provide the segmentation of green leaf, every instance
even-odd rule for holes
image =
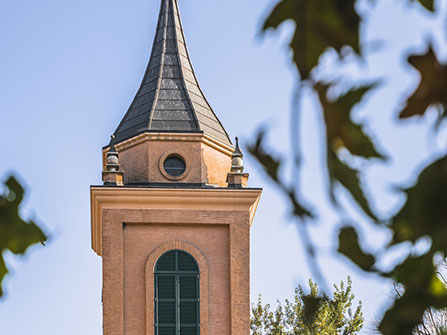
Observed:
[[[434,10],[434,0],[417,0],[419,3],[427,9],[433,12]]]
[[[16,254],[24,254],[29,246],[39,242],[43,244],[47,238],[40,228],[32,221],[25,221],[20,217],[19,208],[24,195],[24,190],[14,177],[10,177],[5,184],[7,188],[6,194],[0,196],[0,296],[2,296],[1,284],[4,277],[8,271],[3,258],[3,251],[8,250]]]
[[[301,204],[293,190],[289,190],[287,193],[289,199],[292,204],[293,208],[293,214],[298,217],[305,218],[305,217],[310,218],[314,217],[314,214],[309,210]]]
[[[431,279],[431,280],[429,288],[429,293],[432,295],[441,297],[447,295],[447,289],[446,284],[436,275],[438,274],[434,274]]]
[[[425,311],[430,308],[445,308],[447,305],[447,291],[445,286],[437,276],[436,268],[433,263],[433,252],[431,251],[421,256],[410,256],[401,264],[396,267],[390,275],[399,283],[403,285],[405,290],[404,295],[398,298],[393,307],[386,314],[382,321],[380,328],[384,335],[397,333],[402,334],[413,334],[412,331],[416,325],[421,323]]]
[[[334,190],[337,182],[344,186],[350,193],[356,202],[362,209],[367,215],[376,220],[376,217],[370,208],[368,201],[360,185],[359,172],[351,168],[341,161],[338,157],[333,151],[328,148],[327,153],[327,163],[330,181],[331,192],[333,200],[335,201]]]
[[[350,117],[353,106],[360,102],[365,94],[372,89],[376,87],[376,84],[362,86],[349,91],[339,97],[335,100],[330,100],[326,97],[329,86],[321,83],[316,83],[314,87],[319,97],[322,107],[326,125],[327,139],[328,144],[335,153],[342,149],[347,149],[351,154],[367,158],[385,158],[377,152],[373,144],[367,135],[363,131],[361,126],[353,123]]]
[[[423,292],[406,291],[401,297],[396,300],[394,306],[386,312],[386,313],[380,324],[379,329],[383,335],[393,335],[397,334],[402,335],[412,335],[415,326],[421,323],[424,313],[426,310],[427,306],[443,305],[447,302],[445,298],[436,298]]]
[[[279,167],[281,163],[279,159],[274,158],[274,157],[267,153],[263,145],[263,143],[265,136],[265,129],[261,129],[257,134],[255,143],[252,145],[248,145],[248,150],[258,161],[262,166],[269,177],[274,181],[278,181],[278,173]]]
[[[425,54],[419,55],[412,55],[408,57],[408,62],[419,71],[421,77],[419,85],[413,93],[408,99],[405,107],[401,112],[399,116],[401,118],[406,118],[417,115],[422,116],[429,106],[441,106],[445,111],[447,103],[447,64],[440,64],[430,45],[428,50]]]
[[[369,137],[365,135],[361,127],[355,124],[351,121],[350,114],[351,110],[356,103],[360,102],[363,97],[368,91],[376,86],[375,84],[362,86],[349,91],[339,97],[335,100],[330,100],[326,97],[329,86],[321,83],[316,83],[314,87],[319,97],[322,106],[326,127],[327,153],[327,163],[329,175],[331,183],[331,192],[332,194],[337,181],[341,183],[350,193],[366,214],[372,218],[377,219],[371,210],[365,195],[359,184],[360,183],[358,172],[348,166],[340,160],[337,154],[340,150],[344,149],[348,150],[351,154],[367,158],[385,158],[377,152]]]
[[[430,165],[420,174],[417,184],[403,191],[407,194],[407,200],[405,204],[393,219],[391,224],[391,228],[393,232],[393,238],[391,245],[399,243],[408,240],[414,242],[424,236],[430,236],[432,240],[432,248],[447,254],[447,213],[446,209],[447,199],[447,157],[443,157]]]
[[[375,258],[370,254],[363,252],[360,246],[357,233],[353,227],[345,227],[340,230],[339,237],[339,244],[338,251],[349,258],[361,268],[366,271],[370,271],[375,263]]]
[[[318,64],[319,57],[324,53],[327,48],[332,47],[341,55],[341,50],[343,46],[350,46],[355,52],[359,53],[359,37],[358,30],[360,19],[354,8],[356,0],[314,0],[310,1],[304,0],[282,0],[276,6],[265,21],[263,29],[264,31],[270,28],[277,29],[280,24],[287,20],[293,20],[296,24],[296,29],[290,45],[293,52],[293,60],[297,67],[303,80],[307,79],[312,68]]]
[[[265,130],[263,129],[257,134],[255,143],[247,146],[248,150],[253,156],[261,165],[266,173],[272,180],[284,193],[288,198],[292,205],[293,209],[293,214],[297,216],[302,218],[309,217],[313,217],[313,215],[298,199],[294,190],[283,183],[280,179],[278,175],[279,168],[281,164],[280,160],[275,158],[267,152],[263,144],[265,136]]]
[[[3,292],[1,283],[3,279],[7,273],[8,271],[6,265],[5,265],[3,257],[2,258],[0,254],[0,298],[3,294]]]
[[[413,257],[409,257],[401,264],[395,267],[392,274],[396,281],[404,285],[406,290],[422,290],[428,291],[433,276],[436,274],[434,265],[433,264],[433,253],[430,252],[421,256]]]
[[[424,236],[430,236],[432,243],[430,251],[426,254],[421,256],[411,256],[393,270],[392,276],[405,287],[405,296],[403,303],[399,300],[393,308],[386,314],[381,327],[382,331],[389,329],[388,335],[400,327],[411,327],[419,323],[426,309],[433,307],[443,308],[447,307],[446,289],[437,277],[436,268],[433,263],[433,256],[436,252],[440,251],[446,254],[447,248],[447,214],[445,208],[447,201],[447,157],[442,157],[424,169],[419,176],[417,183],[413,186],[405,190],[407,197],[406,203],[393,219],[390,226],[393,233],[393,238],[390,245],[408,241],[416,242],[420,238]],[[410,308],[407,304],[415,304]]]

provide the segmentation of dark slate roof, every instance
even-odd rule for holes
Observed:
[[[202,132],[215,138],[226,144],[231,144],[229,137],[201,91],[194,72],[187,49],[178,7],[177,0],[162,0],[158,22],[149,63],[141,85],[130,107],[114,133],[116,144],[144,132]]]

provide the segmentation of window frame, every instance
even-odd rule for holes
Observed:
[[[155,263],[154,274],[154,322],[155,334],[159,335],[159,331],[160,327],[168,327],[175,328],[175,335],[181,335],[181,330],[183,327],[196,329],[195,334],[200,335],[200,270],[196,259],[189,253],[183,250],[177,249],[172,249],[162,254]],[[175,315],[174,319],[176,323],[159,323],[159,302],[174,302]],[[162,277],[174,277],[174,298],[159,298],[158,288],[159,278]],[[187,303],[192,302],[196,303],[196,323],[191,324],[181,323],[181,303]],[[180,283],[182,278],[187,278],[191,277],[195,278],[195,298],[185,298],[181,297]],[[158,270],[159,261],[170,252],[175,252],[175,270]],[[188,256],[193,261],[196,268],[195,270],[179,270],[179,253],[182,253]]]
[[[185,172],[187,167],[186,163],[183,157],[178,154],[171,154],[166,157],[163,162],[163,168],[166,173],[172,178],[178,178],[182,176]],[[181,167],[167,166],[171,161],[175,161],[180,163],[182,165]],[[178,175],[176,171],[180,172]]]

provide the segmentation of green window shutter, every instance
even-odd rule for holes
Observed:
[[[175,271],[176,269],[176,252],[174,251],[170,251],[166,253],[157,261],[156,271]]]
[[[184,251],[178,250],[172,250],[167,252],[159,258],[155,267],[154,281],[155,295],[155,335],[200,335],[199,282],[199,269],[197,263],[193,257]]]
[[[179,277],[180,283],[180,297],[183,299],[197,299],[198,295],[197,288],[197,275],[190,276],[186,275],[184,275]]]
[[[161,299],[175,299],[175,276],[173,275],[161,275],[159,276],[158,277],[158,298]]]
[[[181,327],[180,334],[183,335],[198,335],[199,333],[198,329],[196,328]]]
[[[176,323],[176,308],[175,301],[173,302],[159,302],[158,305],[159,315],[159,319],[158,317],[159,324],[171,324],[171,325]]]
[[[181,302],[180,305],[180,321],[181,325],[193,325],[197,324],[197,303],[195,302]]]
[[[179,252],[178,255],[178,270],[181,271],[197,271],[198,269],[197,264],[194,258],[190,255],[184,252]]]
[[[159,332],[155,334],[162,335],[177,335],[175,326],[173,327],[161,327],[159,328]]]

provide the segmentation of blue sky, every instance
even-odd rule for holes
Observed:
[[[52,237],[46,247],[36,246],[23,258],[6,255],[11,272],[5,281],[6,296],[0,302],[0,324],[4,335],[41,334],[101,334],[101,259],[90,249],[90,217],[89,186],[101,182],[101,150],[127,109],[141,81],[149,55],[159,8],[159,0],[85,0],[71,1],[49,0],[3,0],[0,4],[0,140],[3,145],[0,156],[0,178],[5,179],[12,171],[28,188],[23,210],[24,215],[37,220]],[[279,33],[269,33],[262,39],[259,33],[262,21],[275,2],[268,0],[233,0],[219,1],[179,0],[190,55],[200,84],[208,100],[231,136],[240,136],[245,144],[263,122],[270,126],[269,143],[281,150],[283,158],[288,156],[291,129],[301,135],[305,156],[304,167],[300,178],[307,201],[322,211],[310,232],[321,248],[319,261],[328,283],[334,283],[352,274],[355,296],[362,301],[369,326],[381,314],[391,294],[390,284],[363,274],[331,251],[336,242],[335,229],[340,221],[325,195],[326,179],[321,173],[323,159],[319,127],[322,121],[312,94],[306,93],[302,106],[302,126],[290,124],[289,118],[295,75],[286,46],[292,26],[286,23]],[[433,113],[418,122],[411,120],[400,126],[393,120],[403,99],[417,84],[418,74],[403,62],[403,52],[423,49],[428,38],[433,39],[439,58],[447,60],[446,33],[447,0],[435,1],[445,16],[432,17],[418,5],[402,6],[402,1],[380,1],[373,7],[363,0],[357,9],[371,14],[362,27],[362,33],[369,42],[386,41],[363,61],[340,62],[331,52],[324,56],[318,74],[322,77],[347,75],[352,82],[361,79],[387,78],[353,113],[355,121],[367,123],[367,130],[391,159],[388,163],[374,162],[371,167],[364,167],[364,183],[373,197],[376,208],[391,213],[402,203],[402,196],[390,190],[392,185],[409,185],[422,164],[440,154],[446,139],[445,124],[439,137],[432,136]],[[296,284],[305,284],[310,275],[296,226],[291,223],[283,197],[264,176],[251,158],[247,157],[246,164],[251,186],[263,187],[264,191],[252,229],[251,242],[251,293],[253,302],[261,292],[266,302],[291,297]],[[344,191],[336,193],[352,218],[364,231],[362,237],[369,250],[379,250],[389,235],[367,225]],[[382,262],[385,266],[399,259],[406,249],[400,248]],[[291,178],[287,168],[282,171],[284,178]]]

